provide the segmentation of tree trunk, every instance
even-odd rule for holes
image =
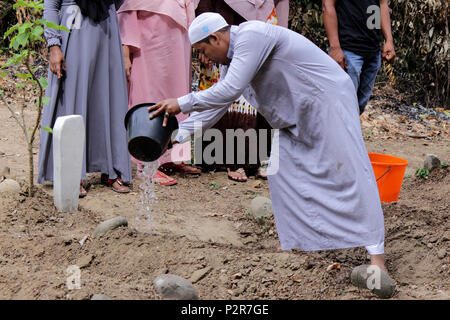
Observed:
[[[32,197],[33,195],[34,183],[33,184],[34,179],[34,175],[33,158],[33,147],[31,143],[29,144],[28,145],[29,163],[29,188],[28,193],[29,197]]]

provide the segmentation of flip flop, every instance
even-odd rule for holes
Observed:
[[[201,174],[201,170],[197,168],[190,166],[184,163],[179,163],[181,164],[176,165],[176,171],[182,173],[187,174],[191,174],[196,175]]]
[[[245,180],[241,180],[234,177],[229,174],[234,171],[229,170],[228,173],[228,178],[231,180],[238,182],[247,182],[248,179],[247,176]],[[241,168],[236,170],[233,172],[240,174],[241,176],[246,174],[244,169]]]
[[[257,169],[256,179],[257,178],[259,178],[265,180],[269,179],[267,177],[267,171],[265,167],[262,166]]]
[[[169,186],[177,184],[177,180],[172,178],[171,178],[162,172],[158,170],[156,174],[153,177],[155,183],[161,184],[159,185]],[[167,182],[159,182],[155,179],[158,179],[156,178],[169,179]]]
[[[377,295],[378,297],[383,298],[388,298],[392,297],[395,291],[395,282],[391,279],[387,273],[377,266],[373,265],[361,265],[353,269],[351,275],[351,280],[352,284],[359,288],[366,289]]]
[[[87,192],[85,188],[84,190],[84,192],[81,192],[81,187],[83,187],[84,189],[83,184],[84,183],[80,182],[80,189],[79,198],[85,198],[87,196]]]
[[[161,164],[160,170],[166,172],[174,171],[177,172],[185,174],[191,174],[196,175],[201,174],[201,170],[197,168],[188,165],[184,163],[177,164],[173,163],[166,163],[162,165]]]

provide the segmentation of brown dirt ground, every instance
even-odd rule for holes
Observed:
[[[269,196],[267,181],[256,186],[254,176],[246,183],[236,183],[228,180],[224,172],[210,172],[195,178],[177,176],[179,184],[172,187],[157,187],[158,204],[154,214],[156,235],[136,232],[134,224],[138,200],[138,186],[136,182],[130,195],[120,195],[101,185],[99,174],[91,174],[88,179],[91,184],[88,196],[80,201],[80,211],[72,213],[58,213],[53,206],[52,189],[49,185],[39,186],[35,198],[0,196],[0,299],[89,299],[93,293],[103,293],[114,299],[158,299],[151,282],[161,273],[172,273],[189,279],[194,271],[207,267],[213,268],[204,278],[195,284],[201,299],[377,299],[374,295],[351,286],[349,278],[352,267],[368,262],[364,248],[317,252],[281,251],[273,219],[258,223],[248,209],[252,198],[258,195]],[[390,274],[397,282],[397,290],[393,299],[450,299],[450,256],[439,259],[437,252],[443,249],[449,251],[450,174],[448,168],[433,171],[427,180],[416,178],[413,172],[422,165],[426,154],[433,153],[449,163],[450,151],[448,125],[431,121],[425,124],[404,119],[400,116],[382,112],[375,101],[371,103],[362,119],[362,125],[369,152],[380,152],[400,156],[409,161],[399,202],[391,204],[383,204],[386,228],[386,253]],[[11,168],[11,175],[24,185],[27,171],[26,151],[21,132],[2,104],[0,110],[0,167],[7,166]],[[118,215],[128,217],[129,227],[113,230],[97,240],[91,237],[81,246],[78,241],[92,233],[98,223]],[[68,290],[66,283],[68,266],[84,264],[81,270],[81,290]],[[340,268],[327,272],[327,266],[339,262]],[[26,115],[33,115],[34,111],[26,109]],[[210,188],[213,181],[218,189]]]

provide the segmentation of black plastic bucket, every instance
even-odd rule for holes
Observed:
[[[135,106],[128,111],[125,117],[125,126],[127,130],[128,144],[129,153],[138,160],[145,162],[149,162],[157,160],[166,150],[170,142],[171,136],[174,130],[178,129],[178,123],[175,117],[170,117],[166,127],[162,126],[164,118],[164,114],[159,115],[153,119],[149,119],[150,114],[147,109],[149,107],[156,103],[143,103]]]

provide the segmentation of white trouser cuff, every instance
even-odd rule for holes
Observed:
[[[369,255],[375,255],[384,254],[384,241],[383,241],[379,243],[374,245],[366,246],[366,250],[368,251]]]

